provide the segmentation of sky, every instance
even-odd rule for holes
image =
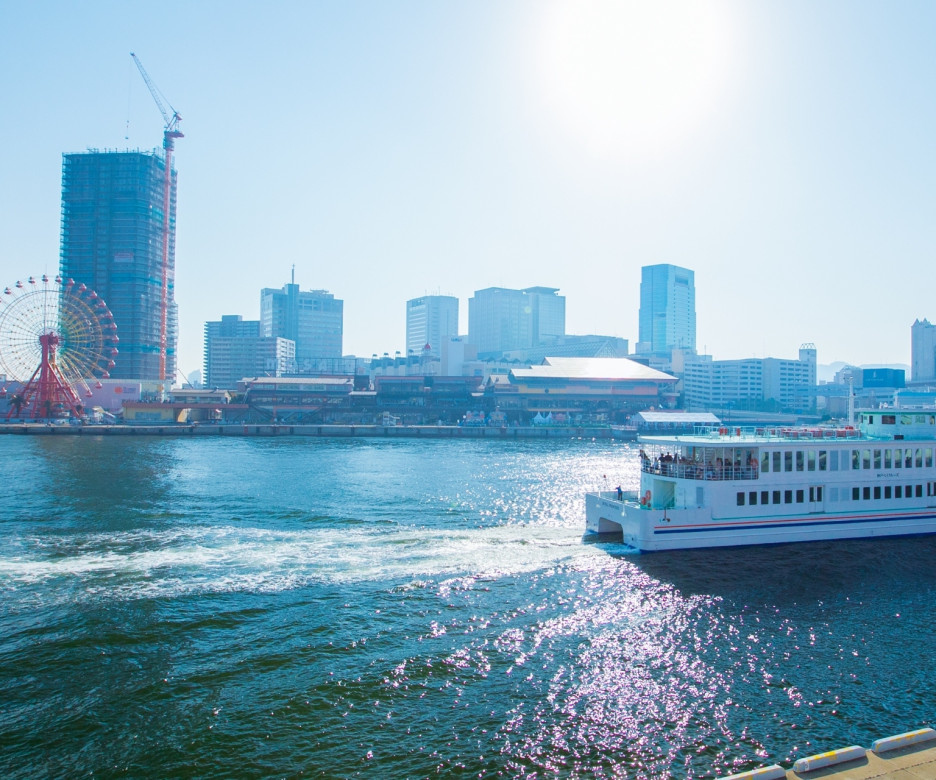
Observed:
[[[910,363],[910,327],[916,318],[936,320],[932,265],[936,254],[936,2],[607,0],[364,0],[250,3],[237,0],[153,3],[0,1],[0,83],[5,107],[0,135],[0,284],[59,269],[62,153],[98,149],[155,149],[161,145],[163,120],[129,54],[134,51],[182,121],[174,159],[179,173],[175,294],[180,314],[179,368],[184,375],[201,369],[204,323],[230,313],[257,320],[261,289],[295,281],[304,289],[325,289],[344,301],[344,351],[362,356],[405,350],[405,300],[428,293],[458,296],[463,334],[472,293],[485,287],[556,287],[566,298],[566,332],[637,339],[640,267],[669,262],[695,271],[698,350],[718,358],[795,357],[801,343],[815,343],[820,363],[843,361],[861,365]]]

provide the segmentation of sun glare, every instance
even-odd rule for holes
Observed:
[[[656,160],[673,151],[699,128],[705,119],[717,109],[717,101],[728,83],[731,40],[730,18],[726,5],[715,0],[556,0],[545,9],[539,39],[540,76],[546,101],[563,125],[597,158],[631,162]]]

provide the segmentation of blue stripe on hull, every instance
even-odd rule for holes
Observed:
[[[936,514],[925,514],[927,515],[857,517],[853,518],[832,520],[797,520],[786,522],[779,522],[747,524],[742,525],[738,524],[706,526],[697,526],[682,528],[665,528],[655,527],[652,533],[661,535],[668,534],[711,532],[715,531],[730,532],[760,530],[770,530],[780,528],[803,528],[829,525],[842,526],[871,523],[892,522],[911,520],[915,521],[936,519]]]

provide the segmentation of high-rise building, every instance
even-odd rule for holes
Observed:
[[[636,348],[637,354],[664,356],[670,356],[674,348],[694,353],[696,346],[696,324],[694,274],[691,270],[668,264],[643,266],[641,279],[638,341]]]
[[[280,290],[266,288],[261,291],[261,335],[267,337],[279,337],[292,340],[295,344],[295,373],[312,372],[337,373],[337,367],[341,364],[343,336],[343,301],[324,290],[300,291],[299,286],[292,281]]]
[[[261,337],[260,332],[260,321],[244,321],[240,315],[223,315],[221,321],[206,321],[204,332],[204,356],[205,386],[232,389],[245,377],[282,376],[295,361],[295,345],[291,340],[277,337]]]
[[[518,290],[493,287],[476,291],[469,301],[469,342],[477,347],[479,357],[498,356],[506,351],[540,346],[546,337],[565,336],[565,297],[558,295],[558,288],[534,287]]]
[[[96,291],[114,314],[120,348],[112,378],[160,380],[162,331],[166,327],[165,379],[175,377],[178,318],[174,296],[176,173],[171,171],[170,200],[165,302],[163,295],[163,257],[165,158],[159,154],[136,151],[116,152],[92,152],[63,155],[61,259],[61,274]]]
[[[406,344],[407,354],[422,354],[429,344],[429,353],[436,358],[442,355],[442,345],[450,338],[458,335],[458,299],[452,296],[428,295],[406,301]]]
[[[911,382],[923,382],[936,380],[936,327],[925,319],[921,321],[917,318],[911,328]]]

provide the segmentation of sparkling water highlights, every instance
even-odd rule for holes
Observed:
[[[936,673],[931,624],[936,577],[935,539],[842,542],[766,548],[639,555],[620,545],[582,544],[585,489],[637,486],[635,451],[624,443],[584,441],[531,442],[273,439],[211,440],[7,436],[0,439],[6,481],[0,540],[0,774],[5,777],[516,777],[703,778],[772,763],[933,724],[931,681]]]

